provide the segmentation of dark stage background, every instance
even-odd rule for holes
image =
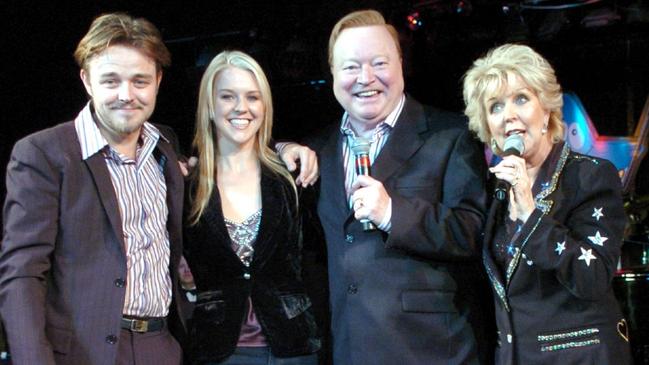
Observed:
[[[329,32],[336,20],[349,11],[369,7],[379,9],[401,31],[408,92],[421,101],[458,112],[462,112],[461,77],[473,60],[492,47],[507,41],[525,42],[536,48],[554,64],[564,90],[577,92],[601,134],[621,136],[632,134],[649,91],[649,3],[639,0],[492,1],[482,0],[367,1],[322,0],[280,1],[78,1],[3,0],[0,5],[1,48],[4,61],[0,77],[2,88],[2,132],[0,136],[1,195],[4,199],[4,171],[13,143],[29,133],[74,118],[87,100],[72,56],[73,50],[95,16],[117,10],[148,18],[159,27],[172,53],[173,65],[165,72],[153,121],[170,125],[177,131],[185,151],[189,150],[194,121],[196,92],[203,66],[223,48],[242,48],[258,59],[268,74],[272,85],[276,110],[275,137],[297,139],[329,123],[337,123],[341,112],[331,90],[331,79],[326,61],[326,50]],[[638,193],[647,194],[647,169],[642,167],[638,179]],[[408,27],[407,17],[417,12],[421,24],[417,29]]]
[[[30,133],[74,118],[87,100],[72,53],[94,17],[105,12],[122,11],[147,18],[159,27],[173,55],[173,64],[164,74],[153,121],[170,125],[177,131],[186,154],[190,152],[190,143],[194,121],[196,92],[203,68],[215,54],[226,48],[237,48],[251,53],[262,65],[270,78],[275,100],[275,138],[298,139],[330,123],[338,123],[341,111],[331,92],[331,81],[326,60],[328,35],[336,20],[353,9],[374,8],[381,11],[401,32],[407,92],[421,101],[458,112],[462,112],[461,77],[473,60],[494,46],[510,41],[528,43],[548,58],[554,66],[564,90],[577,93],[601,135],[625,136],[633,133],[649,92],[649,0],[424,0],[384,1],[312,0],[148,1],[130,0],[94,1],[0,0],[0,45],[3,61],[0,70],[1,105],[0,162],[0,204],[5,196],[5,168],[14,142]],[[649,163],[645,160],[637,173],[635,195],[626,199],[631,223],[627,253],[623,252],[623,263],[641,258],[641,269],[649,265],[649,220]],[[630,318],[632,339],[646,339],[649,308],[635,305],[649,302],[646,296],[648,280],[639,280],[637,290],[622,276],[615,283],[619,298],[627,298],[624,307],[641,316]],[[649,343],[635,345],[636,358],[649,365]],[[649,278],[649,269],[638,273],[638,278]],[[406,22],[409,15],[416,24]]]

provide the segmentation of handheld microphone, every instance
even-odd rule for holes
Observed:
[[[355,169],[358,176],[363,175],[367,176],[371,176],[371,167],[369,155],[370,147],[370,141],[365,138],[361,137],[355,138],[351,148],[355,156]],[[364,231],[371,231],[376,229],[376,227],[368,218],[364,218],[360,220]]]
[[[520,135],[516,134],[512,134],[506,138],[504,143],[502,157],[513,155],[520,157],[523,153],[525,149],[523,139]],[[504,180],[499,179],[496,181],[496,185],[494,193],[494,197],[499,201],[505,201],[507,198],[509,190],[511,186],[508,182]]]

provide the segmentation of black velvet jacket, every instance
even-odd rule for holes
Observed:
[[[311,306],[311,301],[306,293],[302,278],[302,260],[301,225],[295,202],[295,195],[288,183],[268,170],[263,170],[261,182],[262,192],[262,218],[254,248],[255,252],[250,267],[245,267],[231,248],[231,240],[224,222],[219,192],[215,189],[206,210],[197,225],[185,224],[185,256],[192,271],[198,291],[188,348],[192,363],[198,364],[223,360],[232,354],[236,347],[246,310],[247,297],[251,297],[254,310],[272,352],[276,357],[287,357],[303,355],[315,352],[320,348],[321,344]]]

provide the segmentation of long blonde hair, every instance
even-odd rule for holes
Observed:
[[[216,157],[218,149],[217,145],[216,132],[212,118],[214,114],[215,86],[220,73],[227,68],[234,67],[250,72],[258,83],[265,113],[259,130],[256,134],[254,147],[262,167],[286,180],[297,195],[297,190],[292,177],[273,149],[269,147],[271,136],[273,120],[273,108],[271,90],[267,78],[260,65],[248,54],[238,51],[222,51],[211,61],[203,75],[200,86],[196,118],[195,134],[192,145],[198,154],[198,166],[194,173],[195,184],[191,193],[191,208],[188,222],[192,225],[198,223],[207,206],[215,185],[217,172]]]

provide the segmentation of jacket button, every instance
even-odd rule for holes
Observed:
[[[350,284],[348,287],[347,292],[350,294],[356,294],[358,290],[357,286],[354,284]]]
[[[119,278],[114,281],[114,285],[119,288],[121,288],[125,286],[125,280],[121,278]]]
[[[243,274],[243,278],[247,280],[249,280],[251,277],[250,273],[247,273],[247,272]]]
[[[350,234],[347,234],[345,237],[345,241],[350,244],[354,242],[354,236]]]
[[[507,342],[511,344],[513,339],[512,335],[511,334],[507,334]]]
[[[116,343],[117,341],[117,337],[114,335],[108,335],[105,339],[106,342],[111,345]]]

